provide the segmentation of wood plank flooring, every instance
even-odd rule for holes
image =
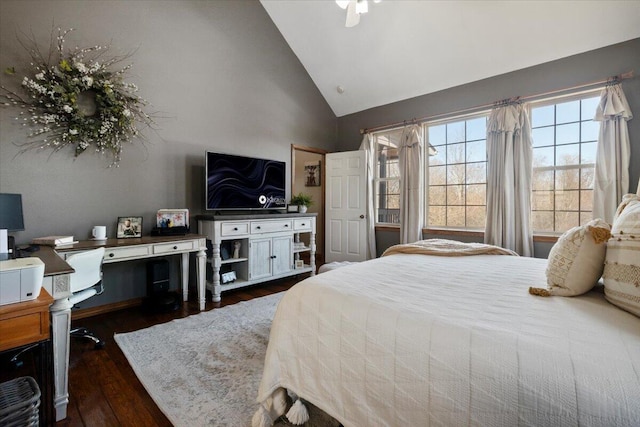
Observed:
[[[139,426],[172,426],[169,421],[155,404],[139,381],[113,338],[114,333],[129,332],[190,315],[199,313],[196,301],[189,301],[176,311],[165,313],[152,313],[140,307],[136,307],[91,317],[72,322],[72,327],[79,325],[86,327],[107,343],[103,350],[95,350],[91,341],[75,339],[71,339],[69,380],[69,390],[70,398],[67,418],[54,425],[61,427]],[[227,305],[286,290],[298,281],[309,276],[306,274],[294,279],[287,279],[228,292],[222,295],[222,302],[212,304],[209,294],[206,306],[206,311]],[[25,359],[25,365],[17,371],[12,372],[10,376],[33,375],[33,363],[28,363]],[[5,372],[0,377],[5,377],[10,374]]]

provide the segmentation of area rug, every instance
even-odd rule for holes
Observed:
[[[278,303],[285,293],[281,292],[194,315],[129,333],[115,334],[115,340],[122,350],[145,389],[175,427],[221,426],[250,427],[252,417],[258,406],[256,399],[264,361],[271,323]],[[338,426],[337,422],[312,405],[308,404],[311,419],[306,426]],[[274,426],[291,425],[279,419]]]

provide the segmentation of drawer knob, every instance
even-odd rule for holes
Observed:
[[[302,222],[301,226],[305,226],[307,224],[303,223]]]
[[[109,257],[111,257],[111,258],[115,256],[115,254],[113,253],[109,253]]]
[[[176,250],[179,248],[176,246],[174,246],[173,249]]]
[[[276,255],[273,255],[269,258],[274,259],[276,258]]]
[[[235,231],[238,231],[238,228],[236,227],[235,226],[233,230]]]
[[[288,227],[288,224],[285,224],[284,226],[285,228]]]
[[[260,229],[261,229],[261,226],[258,226],[255,228]]]

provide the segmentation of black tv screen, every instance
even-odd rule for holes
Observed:
[[[244,210],[267,209],[286,209],[286,162],[210,152],[206,152],[206,210]]]

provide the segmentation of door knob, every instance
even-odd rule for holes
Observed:
[[[364,213],[363,215],[362,213],[359,217],[360,219],[364,219],[365,217]]]

